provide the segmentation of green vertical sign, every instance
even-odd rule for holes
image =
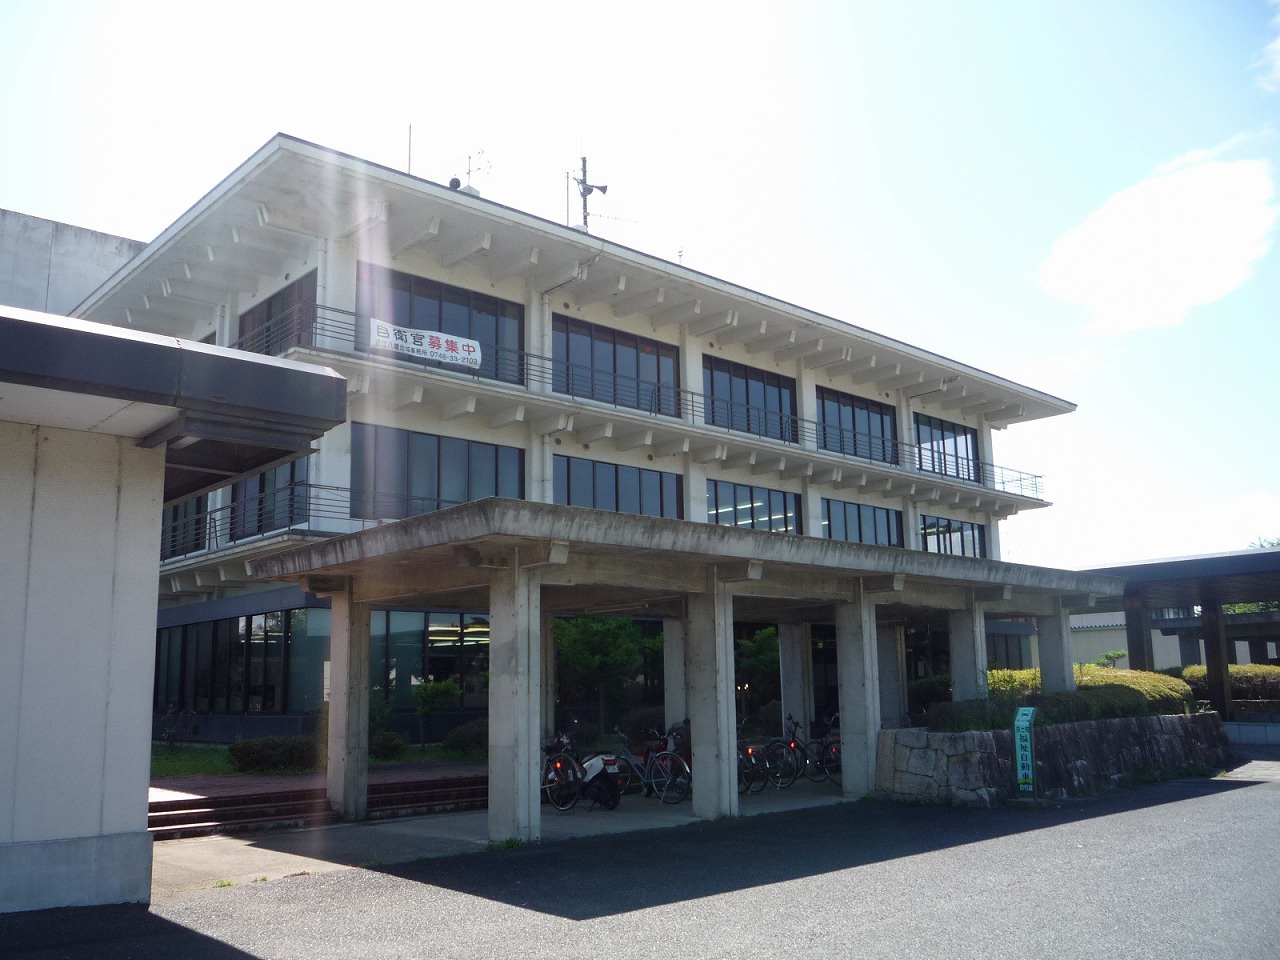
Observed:
[[[1034,757],[1032,728],[1036,711],[1036,707],[1022,707],[1017,710],[1014,723],[1014,742],[1017,796],[1035,798],[1034,770]]]

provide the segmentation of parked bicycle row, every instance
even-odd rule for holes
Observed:
[[[540,786],[544,799],[561,812],[571,810],[583,799],[606,810],[617,809],[623,796],[632,793],[673,805],[689,797],[692,787],[691,762],[686,724],[672,727],[665,735],[653,730],[651,739],[643,743],[638,754],[632,750],[629,738],[615,727],[618,749],[608,752],[580,753],[569,734],[563,732],[543,748],[546,757]],[[840,784],[841,758],[837,715],[828,721],[822,736],[805,739],[794,716],[788,715],[785,722],[786,736],[763,740],[740,738],[737,753],[737,781],[740,795],[757,793],[769,786],[783,790],[802,778],[818,784],[830,780]]]

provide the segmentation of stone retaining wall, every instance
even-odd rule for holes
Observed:
[[[1228,759],[1229,745],[1223,725],[1217,713],[1208,712],[1185,716],[1174,715],[1087,721],[1034,728],[1034,741],[1037,793],[1043,798],[1085,795],[1108,787],[1164,775],[1222,769]],[[878,743],[875,796],[885,799],[981,807],[997,806],[1015,795],[1012,730],[937,734],[921,728],[881,730]]]

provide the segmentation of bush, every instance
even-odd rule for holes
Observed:
[[[995,697],[1007,696],[1020,698],[1040,690],[1041,680],[1039,670],[1034,668],[1021,670],[1003,669],[992,669],[988,671],[988,685],[990,696]]]
[[[921,719],[921,725],[935,732],[962,732],[976,730],[1006,729],[1012,727],[1017,704],[1009,700],[942,701],[935,703],[926,710]]]
[[[319,752],[313,739],[308,737],[264,737],[238,741],[229,746],[228,755],[233,769],[240,773],[269,773],[311,771],[317,768],[319,760]]]
[[[1233,699],[1246,700],[1280,700],[1280,666],[1260,664],[1234,664],[1228,666]],[[1181,669],[1181,679],[1188,683],[1197,700],[1208,700],[1209,696],[1205,665],[1191,665]]]
[[[1134,689],[1144,697],[1149,705],[1151,713],[1170,714],[1186,712],[1194,703],[1193,691],[1188,684],[1176,678],[1153,672],[1089,666],[1079,667],[1077,673],[1077,688],[1087,688],[1105,686],[1124,686]]]
[[[1138,689],[1121,684],[1102,684],[1094,686],[1085,686],[1078,688],[1077,693],[1094,705],[1094,716],[1103,719],[1140,716],[1153,712],[1147,699]]]
[[[379,760],[395,760],[404,754],[406,743],[404,737],[397,733],[391,731],[383,730],[372,736],[370,744],[370,757]]]
[[[484,717],[459,725],[443,737],[442,750],[445,756],[450,759],[464,759],[480,755],[488,756],[489,734],[488,720]]]
[[[949,675],[938,675],[908,682],[907,689],[908,711],[914,716],[926,711],[935,704],[951,701],[951,681]]]

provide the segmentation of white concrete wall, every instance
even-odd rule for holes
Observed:
[[[68,313],[144,247],[144,243],[6,210],[0,210],[0,303],[62,315]]]
[[[146,831],[157,570],[162,498],[164,448],[142,450],[129,439],[0,422],[0,624],[0,912],[108,902],[146,902],[150,895],[150,838]]]

